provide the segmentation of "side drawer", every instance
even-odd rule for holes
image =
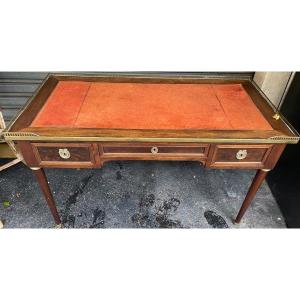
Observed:
[[[76,143],[32,143],[33,151],[36,158],[40,165],[41,166],[46,166],[79,167],[91,167],[95,165],[95,152],[92,144],[83,143],[74,144]]]
[[[259,144],[255,145],[230,145],[226,144],[224,145],[216,145],[211,147],[211,150],[209,155],[208,164],[209,167],[231,168],[260,168],[264,167],[265,162],[272,148],[272,145],[263,145]]]

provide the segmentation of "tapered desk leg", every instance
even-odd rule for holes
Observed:
[[[50,209],[56,224],[61,226],[61,222],[60,217],[57,210],[56,205],[49,187],[48,183],[44,170],[41,168],[32,168],[32,170],[36,177],[42,191],[46,199],[48,205]]]
[[[245,199],[236,218],[234,222],[236,223],[240,223],[241,220],[247,209],[251,203],[256,193],[261,185],[267,174],[269,170],[267,170],[261,169],[263,170],[258,170],[255,176],[249,189]]]

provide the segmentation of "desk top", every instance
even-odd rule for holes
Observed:
[[[181,141],[204,141],[209,139],[219,141],[237,142],[245,140],[260,142],[294,143],[298,141],[298,135],[285,120],[281,119],[277,121],[272,118],[274,110],[257,89],[251,81],[243,79],[212,79],[193,77],[185,79],[178,77],[167,78],[153,77],[145,78],[120,76],[116,77],[97,77],[54,75],[50,75],[36,94],[6,132],[5,137],[12,140],[28,139],[39,140],[54,139],[75,140],[130,140],[143,141],[177,139]]]
[[[240,130],[272,130],[271,126],[253,102],[241,84],[190,84],[120,83],[108,83],[73,81],[61,81],[56,86],[46,102],[31,124],[30,127],[55,127],[88,128],[133,129],[175,129]]]

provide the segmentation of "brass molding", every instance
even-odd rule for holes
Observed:
[[[9,140],[19,140],[19,138],[26,137],[34,137],[38,136],[37,134],[28,132],[4,132],[3,134],[4,138],[6,141]]]
[[[252,76],[239,74],[222,74],[222,72],[207,72],[195,74],[188,74],[184,72],[105,72],[85,74],[71,73],[65,73],[49,73],[48,77],[52,76],[58,78],[70,78],[74,77],[79,78],[102,78],[107,79],[105,78],[119,79],[117,78],[126,79],[167,79],[165,80],[171,79],[175,79],[179,80],[184,79],[200,80],[209,79],[213,80],[214,79],[235,80],[247,81],[252,82]]]
[[[67,136],[40,136],[36,134],[32,133],[14,133],[6,132],[4,135],[6,141],[12,140],[15,141],[19,140],[22,141],[43,141],[52,142],[56,141],[73,142],[181,142],[185,143],[185,142],[214,143],[253,143],[276,144],[297,144],[300,138],[299,137],[277,136],[272,137],[268,138],[240,138],[242,139],[234,138],[172,138],[166,137],[168,138],[159,137],[161,138],[141,137],[107,137]]]
[[[299,142],[300,138],[300,137],[294,137],[278,136],[275,136],[268,138],[275,141],[278,140],[279,140],[284,143],[291,143],[295,144]]]
[[[28,167],[32,170],[35,171],[36,170],[40,170],[42,168],[40,167]]]

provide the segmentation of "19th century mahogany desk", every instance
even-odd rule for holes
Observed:
[[[44,194],[56,224],[61,223],[43,168],[100,168],[105,161],[116,160],[189,160],[196,161],[208,168],[245,168],[258,170],[235,221],[239,223],[265,177],[268,171],[274,167],[287,143],[297,143],[300,137],[283,118],[273,119],[274,111],[272,107],[250,79],[220,79],[175,76],[171,77],[153,76],[73,76],[52,74],[48,77],[33,97],[4,134],[7,143],[14,142],[22,155],[25,164],[33,170]]]

